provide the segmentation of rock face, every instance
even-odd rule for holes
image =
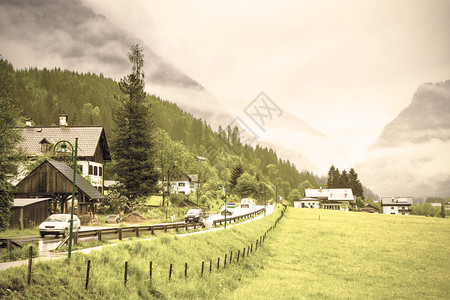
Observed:
[[[419,87],[414,96],[410,105],[406,108],[391,122],[385,127],[381,135],[372,147],[372,149],[377,149],[386,147],[389,148],[396,147],[405,143],[411,143],[415,144],[428,142],[434,139],[442,141],[446,141],[450,140],[450,80],[445,82],[436,84],[425,84]]]
[[[391,122],[385,127],[381,135],[369,150],[367,159],[359,166],[361,175],[365,183],[382,195],[392,196],[397,195],[421,197],[432,196],[449,196],[450,190],[450,80],[441,83],[431,84],[424,84],[418,88],[410,105],[406,108]]]

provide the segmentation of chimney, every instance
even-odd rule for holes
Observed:
[[[27,118],[25,122],[26,127],[31,127],[32,125],[32,118]]]
[[[66,126],[68,126],[68,116],[65,114],[60,114],[59,119],[59,123],[61,127]]]

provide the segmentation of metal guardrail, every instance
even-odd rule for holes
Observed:
[[[263,212],[264,212],[265,208],[262,208],[258,210],[253,212],[242,215],[237,216],[233,217],[227,217],[226,220],[227,224],[228,223],[236,222],[236,220],[245,219],[247,219],[257,215]],[[225,221],[224,219],[217,219],[219,220],[214,220],[212,224],[214,225],[212,226],[216,226],[217,224],[222,225]]]
[[[153,236],[157,231],[166,232],[169,230],[174,230],[177,232],[181,229],[186,231],[190,229],[204,228],[206,226],[202,223],[198,222],[189,223],[181,222],[176,223],[159,224],[151,225],[136,226],[126,227],[116,227],[104,229],[89,230],[77,232],[73,232],[73,240],[74,244],[78,244],[78,238],[83,237],[93,237],[97,236],[99,241],[103,240],[102,239],[102,235],[107,234],[117,234],[119,240],[123,240],[123,233],[130,232],[135,232],[135,236],[139,237],[142,232],[148,232],[150,231]],[[227,223],[231,223],[243,219],[247,219],[257,215],[263,212],[265,208],[262,208],[256,211],[242,215],[231,217],[226,218]],[[212,226],[222,225],[224,223],[224,219],[219,219],[212,222]],[[57,249],[64,245],[68,243],[69,237],[67,237],[58,245]]]

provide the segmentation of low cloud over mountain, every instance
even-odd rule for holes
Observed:
[[[383,195],[426,196],[434,195],[439,196],[448,196],[450,192],[450,158],[448,154],[450,149],[450,80],[442,83],[432,84],[428,83],[420,86],[414,95],[411,104],[406,108],[391,122],[385,127],[381,135],[371,148],[365,161],[358,166],[364,183]]]

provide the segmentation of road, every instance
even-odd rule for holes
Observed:
[[[39,248],[40,256],[38,260],[52,259],[62,257],[66,257],[68,253],[60,252],[52,252],[62,241],[62,237],[50,236],[43,238],[39,236],[30,236],[28,237],[24,237],[12,238],[13,240],[22,245],[33,242],[37,243]],[[265,206],[256,206],[249,208],[236,208],[233,216],[244,215],[251,212],[256,211],[264,207]],[[24,264],[28,261],[18,261],[14,262],[0,263],[0,270]],[[92,230],[116,228],[117,227],[94,226],[82,226],[79,232]],[[224,219],[224,216],[217,214],[212,214],[205,223],[208,228],[214,220]],[[102,240],[118,240],[117,234],[102,234]],[[223,227],[185,234],[180,234],[180,236],[202,233],[223,229]],[[97,237],[87,237],[79,238],[79,242],[85,242],[91,240],[97,240]],[[123,238],[135,236],[135,232],[123,232]],[[267,214],[272,213],[274,209],[273,205],[267,205]],[[250,219],[237,225],[243,224],[263,217],[264,214],[258,217]],[[165,224],[171,224],[180,223],[184,224],[184,222],[175,222],[173,223],[162,223]],[[227,227],[232,227],[230,223]]]

